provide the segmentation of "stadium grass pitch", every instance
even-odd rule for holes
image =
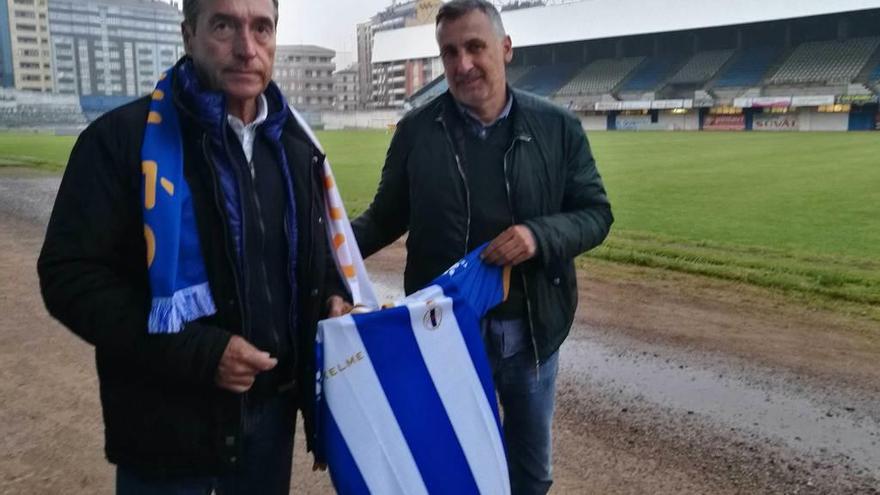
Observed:
[[[581,262],[590,258],[674,270],[753,284],[813,298],[872,307],[880,304],[880,153],[880,141],[876,133],[741,133],[598,132],[588,135],[614,209],[616,221],[608,241]],[[356,215],[367,207],[375,191],[391,135],[383,131],[336,131],[318,133],[333,165],[339,187],[350,213]],[[0,134],[0,165],[18,164],[61,170],[74,138],[38,135]]]
[[[50,134],[42,134],[34,133],[26,134],[8,133],[0,132],[0,167],[30,167],[52,171],[58,171],[63,170],[76,139],[74,136],[57,136]]]

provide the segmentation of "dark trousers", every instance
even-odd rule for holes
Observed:
[[[248,494],[285,495],[289,494],[296,412],[291,394],[283,394],[271,398],[261,399],[247,398],[243,420],[243,452],[236,471],[218,477],[166,477],[160,478],[148,476],[136,469],[124,466],[117,466],[116,495],[208,495],[213,492],[219,495],[239,495]]]
[[[555,405],[555,384],[558,371],[558,351],[538,366],[526,324],[524,320],[501,320],[485,319],[484,324],[484,338],[495,385],[503,411],[503,425],[512,495],[546,494],[552,483],[552,422]]]

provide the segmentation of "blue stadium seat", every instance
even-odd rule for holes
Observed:
[[[620,90],[621,92],[632,91],[650,91],[656,89],[670,74],[672,70],[678,69],[684,57],[681,55],[666,55],[649,59],[640,66]]]
[[[631,72],[644,60],[643,56],[619,59],[602,59],[594,61],[582,69],[565,85],[558,91],[557,96],[594,95],[609,93]]]
[[[758,48],[752,48],[743,50],[737,60],[733,62],[721,76],[717,80],[714,87],[745,87],[758,85],[761,81],[772,64],[779,55],[778,49],[771,47],[762,47]]]
[[[873,70],[868,79],[869,81],[876,82],[880,82],[880,64],[878,64],[878,66]]]
[[[799,45],[778,70],[769,80],[769,84],[788,84],[821,83],[841,84],[851,82],[868,62],[870,57],[880,46],[880,37],[864,37],[839,41],[809,42]]]
[[[572,64],[562,64],[558,65],[544,66],[537,67],[526,74],[513,84],[517,88],[543,96],[548,96],[556,92],[572,78],[579,67]]]
[[[735,50],[730,49],[723,50],[705,51],[697,53],[674,75],[668,81],[669,84],[703,84],[710,80],[730,59],[734,54]]]

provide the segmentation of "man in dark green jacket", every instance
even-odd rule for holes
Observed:
[[[546,493],[551,484],[551,432],[559,347],[569,333],[578,299],[573,258],[603,242],[613,220],[608,199],[580,123],[575,116],[534,96],[507,87],[504,66],[512,59],[512,46],[496,9],[484,0],[455,0],[444,5],[438,13],[436,35],[450,91],[402,118],[388,151],[377,194],[367,211],[352,223],[362,253],[367,257],[408,232],[405,289],[408,294],[423,287],[466,253],[488,242],[483,258],[489,263],[514,266],[508,300],[492,310],[484,321],[485,341],[504,412],[504,428],[513,493]]]

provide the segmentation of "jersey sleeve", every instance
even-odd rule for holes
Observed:
[[[482,261],[480,257],[487,243],[474,250],[433,281],[431,285],[438,285],[443,289],[445,294],[459,300],[466,301],[476,314],[481,317],[495,306],[506,300],[509,288],[510,267],[502,267],[488,264]]]

